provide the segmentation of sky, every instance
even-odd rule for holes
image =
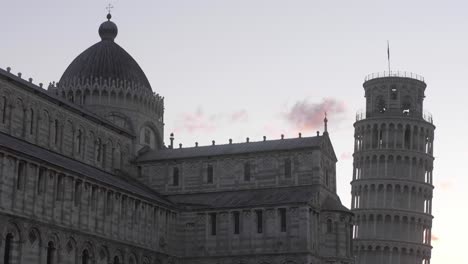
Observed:
[[[368,74],[387,70],[387,40],[390,40],[391,70],[411,71],[424,76],[427,84],[424,109],[432,113],[436,127],[434,177],[432,264],[459,262],[466,259],[464,238],[468,237],[468,229],[463,228],[468,213],[462,203],[468,182],[467,172],[468,144],[464,139],[468,130],[466,104],[468,96],[468,1],[417,1],[259,0],[151,0],[125,1],[113,0],[112,16],[120,31],[115,41],[129,52],[144,70],[155,92],[165,97],[165,140],[167,144],[170,131],[175,133],[175,143],[185,146],[206,145],[215,140],[217,144],[227,143],[230,138],[235,142],[262,140],[263,136],[272,139],[297,137],[299,131],[305,136],[313,136],[317,130],[323,131],[323,112],[328,111],[330,136],[339,160],[337,167],[338,193],[346,207],[350,206],[350,183],[352,175],[353,127],[356,112],[364,108],[363,79]],[[21,72],[25,78],[32,77],[35,83],[57,81],[66,68],[77,55],[99,40],[98,27],[105,19],[108,1],[94,0],[68,1],[10,1],[2,0],[0,14],[0,68],[11,67],[14,73]]]

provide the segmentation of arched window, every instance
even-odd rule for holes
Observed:
[[[96,149],[96,161],[99,162],[101,161],[102,149],[102,142],[100,138],[98,138],[96,142],[95,151]]]
[[[6,121],[7,104],[7,100],[5,96],[3,96],[2,99],[2,123],[5,123]]]
[[[405,130],[404,137],[404,144],[405,148],[410,149],[411,143],[411,133],[410,128],[408,125]]]
[[[248,161],[244,163],[244,181],[250,181],[251,175],[251,169],[250,162]]]
[[[4,264],[11,264],[11,255],[13,239],[13,235],[10,233],[8,233],[5,240],[4,257]]]
[[[55,247],[53,242],[51,240],[48,244],[47,249],[46,263],[49,264],[55,264]]]
[[[88,250],[85,249],[82,254],[82,264],[89,264],[89,254]]]
[[[59,122],[56,118],[54,121],[54,144],[57,146],[59,142]]]
[[[81,129],[78,129],[78,130],[76,138],[76,150],[79,155],[81,153],[82,141],[82,133]]]
[[[398,88],[397,90],[396,86],[392,86],[390,96],[391,94],[391,99],[394,100],[396,100],[398,97]]]
[[[178,186],[179,184],[179,169],[178,167],[174,167],[173,170],[172,185],[174,186]]]
[[[333,223],[331,219],[327,219],[327,224],[326,229],[327,233],[332,233],[333,231]]]
[[[213,167],[210,163],[207,167],[207,183],[213,183],[214,174]]]
[[[102,144],[102,167],[105,167],[106,165],[106,160],[107,146],[106,144]]]
[[[29,130],[31,131],[29,131],[31,135],[34,133],[34,111],[31,107],[30,112],[30,125],[29,129],[30,128]]]
[[[286,158],[284,161],[284,177],[287,178],[291,178],[292,174],[291,160],[290,158]]]

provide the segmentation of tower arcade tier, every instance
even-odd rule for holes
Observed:
[[[355,142],[352,187],[352,210],[355,215],[354,240],[354,253],[357,264],[372,264],[376,263],[391,264],[429,264],[431,253],[432,199],[433,189],[433,144],[435,127],[430,114],[423,112],[423,101],[426,84],[421,76],[398,72],[374,74],[367,77],[363,85],[366,99],[366,110],[357,114],[355,125]]]

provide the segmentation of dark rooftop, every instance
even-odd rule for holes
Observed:
[[[146,186],[133,179],[118,176],[99,169],[92,166],[54,152],[35,145],[30,143],[0,132],[0,148],[5,148],[11,151],[21,153],[34,159],[39,159],[45,162],[59,167],[66,171],[68,171],[72,174],[79,174],[83,176],[120,189],[127,192],[133,193],[135,196],[145,198],[153,201],[157,201],[170,206],[172,204],[162,196],[157,193]]]
[[[218,145],[200,146],[198,147],[182,148],[155,150],[147,152],[137,159],[138,162],[143,162],[163,160],[203,157],[240,154],[262,152],[266,152],[283,150],[294,150],[308,148],[315,148],[320,147],[323,136],[316,136],[314,137],[307,137],[284,139],[241,143],[237,143]]]
[[[196,209],[245,207],[256,206],[273,206],[296,203],[308,203],[313,201],[318,193],[319,185],[310,185],[306,186],[300,186],[262,189],[254,189],[229,191],[202,193],[173,195],[167,196],[167,198],[177,204],[187,206]]]
[[[106,21],[100,25],[99,32],[102,40],[87,49],[74,59],[65,71],[59,82],[60,85],[75,82],[88,80],[92,83],[96,78],[111,81],[121,81],[138,84],[152,91],[149,81],[143,71],[138,64],[124,49],[114,42],[118,30],[116,25],[110,21]]]

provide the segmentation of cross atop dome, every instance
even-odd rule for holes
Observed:
[[[108,12],[107,19],[110,20],[112,16],[111,15],[111,10],[115,7],[113,6],[109,3],[109,4],[106,8],[106,9]]]

